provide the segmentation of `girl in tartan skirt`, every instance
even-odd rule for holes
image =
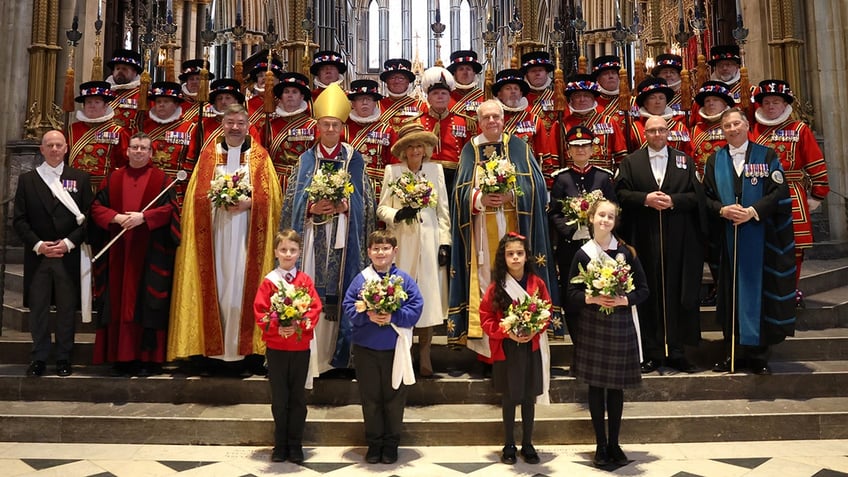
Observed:
[[[618,221],[619,209],[615,203],[600,199],[589,208],[589,219],[592,238],[576,253],[570,269],[567,296],[567,312],[578,318],[582,337],[576,345],[574,369],[576,377],[589,385],[588,395],[590,414],[596,437],[596,451],[593,462],[601,468],[610,464],[625,465],[628,461],[618,442],[623,410],[623,389],[640,386],[641,380],[639,340],[634,307],[645,300],[649,293],[646,277],[634,250],[616,238],[613,232]],[[589,263],[604,254],[614,260],[621,254],[631,267],[634,289],[623,296],[591,296],[580,279],[572,282]],[[608,435],[605,425],[605,413],[608,418]],[[613,309],[611,313],[603,312],[601,308]]]
[[[547,392],[544,385],[542,352],[541,347],[547,348],[546,340],[540,342],[550,321],[540,330],[517,335],[512,331],[506,331],[500,326],[505,314],[514,300],[520,300],[529,295],[535,295],[541,300],[550,304],[551,299],[545,283],[541,277],[535,274],[528,243],[525,237],[514,232],[510,232],[501,239],[495,256],[491,282],[480,304],[481,327],[489,337],[489,343],[493,360],[493,382],[496,390],[502,394],[502,416],[505,434],[505,443],[501,459],[503,463],[514,464],[517,460],[514,432],[516,406],[521,404],[522,432],[522,445],[520,453],[527,464],[538,464],[540,459],[532,444],[536,397]]]

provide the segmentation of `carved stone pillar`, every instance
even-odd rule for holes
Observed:
[[[57,45],[59,13],[59,0],[36,0],[33,5],[32,18],[32,35],[29,47],[30,56],[29,60],[29,80],[26,105],[29,109],[25,137],[37,139],[48,130],[60,126],[61,114],[55,115],[54,100],[56,96],[56,82],[51,79],[57,78],[56,71],[57,55],[61,51],[61,47]]]

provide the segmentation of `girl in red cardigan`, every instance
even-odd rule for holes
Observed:
[[[536,464],[541,461],[532,443],[536,398],[543,393],[543,367],[540,349],[540,336],[545,330],[517,336],[513,331],[505,332],[500,325],[506,311],[513,302],[527,295],[535,295],[550,304],[550,295],[542,278],[535,274],[532,262],[527,260],[531,255],[525,236],[510,232],[500,240],[492,272],[492,280],[480,304],[481,327],[488,336],[493,360],[493,379],[496,390],[502,393],[502,416],[505,434],[505,443],[501,459],[503,463],[513,464],[517,461],[514,431],[516,405],[521,404],[522,424],[523,429],[521,454],[527,464]]]
[[[304,461],[302,440],[307,412],[305,390],[309,371],[310,347],[314,329],[322,309],[322,304],[310,277],[295,267],[301,252],[302,240],[298,233],[289,228],[278,233],[274,240],[274,252],[279,266],[266,275],[257,292],[254,302],[254,311],[257,324],[261,328],[267,348],[268,375],[272,396],[272,412],[275,423],[275,445],[270,459],[275,462],[289,461],[298,464]],[[304,290],[312,298],[302,322],[283,327],[278,320],[270,317],[272,298],[281,287]]]

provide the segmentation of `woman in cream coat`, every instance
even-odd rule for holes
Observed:
[[[433,327],[442,323],[447,313],[447,287],[435,282],[440,275],[440,267],[448,266],[450,249],[450,222],[443,168],[440,164],[430,162],[434,147],[438,142],[437,136],[416,122],[410,122],[400,129],[396,143],[392,147],[392,154],[402,162],[388,166],[385,170],[377,215],[398,238],[398,252],[395,262],[398,268],[409,273],[419,284],[424,301],[423,313],[416,326],[416,333],[419,338],[419,349],[420,375],[425,378],[433,375],[430,353]],[[418,208],[404,204],[391,185],[400,179],[404,173],[412,173],[418,180],[427,179],[432,185],[436,205]]]

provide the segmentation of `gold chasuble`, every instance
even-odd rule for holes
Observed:
[[[188,185],[182,211],[183,241],[177,252],[168,341],[168,361],[197,355],[218,356],[224,353],[224,333],[217,291],[213,216],[216,212],[207,195],[217,167],[227,162],[227,154],[221,139],[203,150]],[[250,182],[253,188],[247,235],[247,252],[243,267],[241,317],[238,329],[238,353],[242,355],[264,352],[259,331],[254,322],[253,303],[256,291],[266,273],[274,268],[273,240],[278,228],[278,220],[282,202],[281,188],[272,162],[266,150],[248,135],[241,149],[241,163],[249,168]]]

